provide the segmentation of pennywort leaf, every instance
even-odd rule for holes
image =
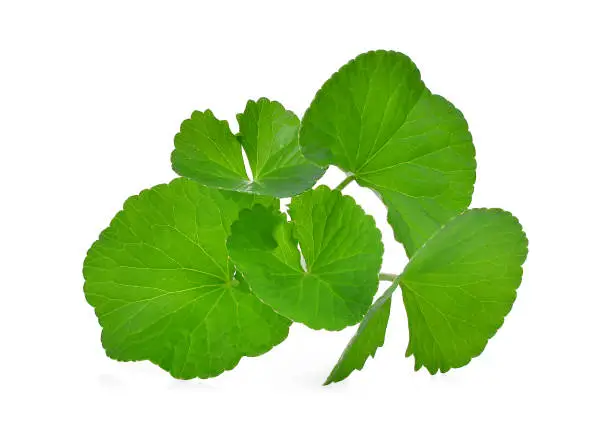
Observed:
[[[312,187],[323,174],[324,169],[306,160],[300,152],[297,137],[300,123],[297,116],[277,102],[262,98],[256,102],[248,101],[245,111],[237,116],[241,133],[237,136],[232,133],[227,121],[218,120],[209,109],[203,113],[195,110],[190,119],[184,121],[179,132],[175,138],[175,149],[172,154],[172,166],[177,173],[210,187],[280,197],[291,197]],[[248,178],[242,156],[242,148],[244,148],[253,174],[253,181]]]
[[[513,305],[527,253],[527,239],[520,224],[510,213],[497,209],[468,209],[475,179],[476,161],[471,135],[462,113],[447,100],[427,89],[415,64],[404,54],[390,51],[372,51],[356,57],[331,76],[315,96],[302,121],[279,103],[265,98],[249,102],[238,116],[239,134],[231,133],[228,122],[217,119],[210,110],[194,112],[181,126],[172,155],[172,168],[183,177],[132,196],[89,250],[83,267],[86,300],[94,307],[102,329],[102,343],[109,357],[122,361],[149,360],[178,378],[213,377],[236,366],[242,357],[263,354],[286,338],[292,320],[316,329],[338,330],[361,322],[324,384],[339,382],[364,365],[384,343],[393,294],[399,285],[408,317],[409,341],[406,356],[415,356],[415,370],[425,367],[432,374],[460,367],[481,353]],[[342,189],[353,180],[377,193],[388,209],[388,221],[411,259],[401,275],[379,274],[383,252],[382,237],[374,222]],[[333,190],[325,186],[311,189],[330,164],[345,171],[347,178]],[[372,304],[380,280],[393,281],[390,287]],[[280,212],[280,198],[292,197],[287,214]]]
[[[364,367],[366,360],[370,357],[374,357],[377,349],[383,345],[390,313],[391,299],[393,293],[399,284],[399,278],[397,278],[375,302],[368,311],[359,326],[357,331],[346,347],[337,363],[326,380],[324,385],[341,381],[348,377],[355,370],[360,370]]]
[[[299,138],[304,155],[321,166],[335,165],[355,177],[357,182],[378,192],[389,209],[389,221],[397,238],[404,246],[409,257],[444,223],[468,207],[471,200],[476,168],[472,139],[463,115],[447,100],[430,92],[425,86],[416,65],[404,54],[388,51],[373,51],[359,56],[344,66],[325,83],[304,115]]]
[[[429,240],[413,257],[400,277],[400,281],[409,324],[410,340],[406,355],[415,355],[415,371],[424,366],[433,374],[439,370],[443,372],[466,365],[472,359],[483,351],[488,341],[500,328],[516,297],[516,290],[520,285],[522,274],[522,266],[527,254],[527,239],[517,219],[507,212],[497,209],[472,209],[452,219]]]
[[[232,227],[232,233],[228,241],[228,247],[231,258],[256,296],[282,315],[315,329],[337,330],[359,322],[367,310],[377,289],[383,250],[380,233],[376,227],[373,218],[367,215],[351,198],[323,186],[293,198],[289,207],[290,223],[285,215],[273,209],[257,206],[241,212],[238,220]],[[300,261],[303,255],[304,267]]]
[[[178,378],[213,377],[236,366],[241,357],[261,355],[286,338],[290,322],[257,299],[240,280],[234,277],[235,270],[228,258],[226,241],[231,225],[241,210],[258,203],[278,209],[278,200],[267,197],[210,189],[186,179],[177,179],[168,184],[156,186],[128,199],[124,206],[90,249],[84,262],[85,294],[88,301],[94,308],[103,329],[102,342],[109,356],[120,361],[150,360]]]
[[[517,219],[507,212],[497,209],[472,209],[452,219],[429,239],[413,257],[404,271],[375,303],[368,312],[325,383],[338,382],[349,376],[354,369],[362,369],[368,357],[374,355],[377,348],[382,346],[388,320],[392,292],[400,285],[408,318],[410,339],[406,356],[415,355],[415,371],[425,366],[432,374],[463,366],[483,351],[488,341],[500,328],[516,297],[516,290],[520,284],[522,275],[522,266],[527,254],[527,239]]]

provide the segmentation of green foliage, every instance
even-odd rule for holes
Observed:
[[[377,300],[368,311],[354,336],[346,347],[339,360],[326,380],[325,385],[335,382],[341,381],[349,376],[354,370],[363,368],[368,357],[374,357],[377,349],[383,345],[390,312],[392,294],[400,283],[397,277],[390,287]]]
[[[300,152],[297,138],[300,121],[292,112],[287,110],[279,103],[263,98],[255,102],[249,100],[243,113],[237,115],[240,131],[237,136],[231,132],[227,121],[219,121],[209,109],[204,112],[195,111],[190,119],[184,121],[179,132],[175,138],[175,149],[172,154],[172,164],[175,171],[179,174],[211,187],[278,197],[291,197],[312,187],[323,174],[323,169],[305,159]],[[253,174],[253,180],[249,180],[241,152],[242,147],[245,151]]]
[[[85,294],[88,301],[95,309],[103,330],[102,342],[109,356],[120,361],[151,360],[178,378],[211,377],[236,366],[241,357],[261,355],[286,338],[291,322],[277,314],[253,295],[245,284],[234,276],[235,268],[228,259],[226,240],[232,223],[242,209],[258,204],[278,206],[277,200],[247,194],[217,191],[184,179],[177,179],[169,184],[157,186],[129,199],[89,251],[84,264]]]
[[[414,63],[400,52],[376,51],[363,54],[346,64],[323,85],[301,121],[279,103],[263,99],[248,102],[243,113],[238,114],[239,134],[232,133],[227,122],[218,120],[211,111],[195,111],[176,135],[171,165],[183,178],[145,190],[129,199],[87,253],[83,269],[85,297],[94,308],[102,329],[102,343],[109,357],[122,361],[149,360],[179,378],[211,378],[236,366],[242,357],[262,355],[287,337],[292,320],[315,329],[338,330],[361,323],[325,383],[339,382],[364,365],[384,343],[393,292],[400,286],[409,324],[409,342],[406,356],[414,356],[415,370],[425,367],[432,374],[463,366],[483,351],[489,339],[497,332],[515,299],[527,253],[527,238],[513,215],[498,209],[467,209],[471,200],[476,168],[474,148],[465,118],[449,101],[428,91]],[[378,193],[388,210],[388,221],[411,259],[405,269],[372,305],[379,281],[382,258],[381,234],[372,217],[340,190],[351,180]],[[347,178],[335,191],[323,186],[311,189],[330,164],[347,172]],[[292,197],[287,213],[281,212],[278,198]],[[253,174],[250,180],[243,157],[243,149]]]
[[[371,303],[378,286],[378,276],[382,260],[383,247],[380,233],[373,220],[350,198],[323,186],[293,198],[289,207],[290,223],[280,211],[259,206],[242,212],[238,220],[232,227],[232,234],[227,243],[231,258],[256,296],[284,316],[315,329],[339,330],[360,321]],[[306,267],[302,268],[300,250]]]
[[[419,71],[411,60],[399,52],[375,51],[360,55],[339,70],[323,86],[304,115],[300,136],[300,142],[305,156],[323,167],[332,164],[355,176],[359,184],[377,191],[389,209],[389,222],[394,229],[397,240],[402,243],[409,257],[447,220],[467,208],[471,200],[476,166],[471,135],[463,115],[445,99],[430,92],[421,80]]]
[[[433,236],[413,257],[400,277],[402,292],[409,323],[410,341],[406,354],[415,356],[415,369],[425,366],[432,374],[439,370],[443,372],[466,365],[471,359],[482,352],[487,342],[501,326],[515,299],[522,275],[522,266],[527,254],[527,239],[517,219],[507,212],[497,209],[472,209],[454,218]]]

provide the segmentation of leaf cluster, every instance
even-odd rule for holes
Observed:
[[[428,91],[415,64],[405,54],[389,51],[371,51],[352,60],[330,77],[317,94],[301,120],[279,103],[265,98],[249,102],[237,118],[240,132],[233,134],[227,121],[217,119],[211,110],[196,111],[182,123],[171,159],[173,168],[180,177],[169,183],[152,187],[128,199],[88,252],[83,267],[85,298],[94,308],[102,329],[102,343],[109,357],[122,361],[150,360],[179,379],[214,377],[235,367],[243,356],[260,356],[285,339],[292,323],[301,323],[313,329],[337,330],[360,324],[325,383],[341,381],[364,364],[383,345],[393,295],[399,286],[408,317],[409,339],[406,356],[414,356],[415,370],[425,367],[432,374],[463,366],[481,353],[512,307],[522,276],[522,266],[527,254],[527,238],[515,217],[499,209],[470,209],[476,166],[474,147],[465,117],[449,101]],[[388,209],[388,222],[410,259],[403,273],[392,277],[380,275],[384,246],[374,220],[349,196],[342,194],[342,188],[352,181],[377,193]],[[312,188],[330,165],[345,171],[347,180],[333,190],[323,185]],[[372,304],[381,279],[391,279],[391,286]],[[281,211],[279,199],[291,197],[287,212]]]

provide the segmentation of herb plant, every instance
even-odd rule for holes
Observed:
[[[292,321],[315,329],[338,330],[359,323],[358,329],[325,383],[341,381],[358,368],[383,345],[393,294],[399,285],[409,322],[409,340],[406,356],[414,356],[416,370],[425,367],[432,374],[463,366],[482,351],[503,322],[516,297],[527,252],[527,239],[517,219],[501,209],[468,209],[473,191],[476,165],[473,141],[464,117],[449,101],[428,91],[414,63],[402,53],[377,50],[360,55],[341,68],[320,89],[301,121],[279,103],[264,98],[248,102],[243,113],[238,114],[239,134],[233,134],[227,122],[218,120],[211,111],[194,112],[177,133],[171,166],[181,177],[131,197],[90,249],[84,262],[85,296],[95,310],[102,328],[102,343],[109,357],[122,361],[149,360],[181,379],[214,377],[236,366],[242,357],[262,355],[287,337]],[[376,192],[388,209],[388,220],[410,261],[399,276],[380,273],[384,248],[374,219],[341,190],[353,181]],[[335,190],[324,186],[311,189],[331,164],[346,172],[347,177]],[[380,279],[392,282],[385,292],[372,304]],[[279,198],[292,197],[287,213],[281,212]],[[247,174],[242,149],[252,171],[252,181]]]

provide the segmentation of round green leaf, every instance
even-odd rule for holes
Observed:
[[[90,249],[84,262],[85,294],[88,302],[94,307],[102,329],[102,343],[109,357],[122,361],[150,360],[178,378],[213,377],[236,366],[241,357],[263,354],[286,338],[290,322],[257,299],[243,283],[234,278],[234,268],[227,256],[226,241],[231,225],[241,210],[258,203],[278,208],[278,201],[267,197],[210,189],[185,179],[177,179],[168,184],[157,186],[128,199],[124,206]]]
[[[237,139],[230,129],[227,121],[218,120],[209,109],[204,112],[194,111],[190,119],[184,120],[179,131],[174,140],[175,147],[171,159],[173,168],[178,174],[189,178],[209,187],[239,191],[248,191],[250,184],[242,157],[241,146]]]
[[[414,355],[416,371],[424,365],[432,374],[463,366],[483,351],[488,341],[500,328],[516,297],[516,290],[520,284],[522,276],[522,266],[527,254],[527,239],[517,219],[507,212],[497,209],[472,209],[452,219],[441,229],[414,255],[400,279],[404,302],[408,316],[410,339],[406,355]]]
[[[360,321],[371,303],[378,286],[378,274],[382,261],[383,246],[381,242],[381,235],[374,222],[351,198],[322,186],[313,191],[308,191],[292,200],[289,210],[291,222],[287,221],[286,216],[275,210],[257,206],[252,209],[241,212],[239,220],[232,226],[232,234],[228,241],[228,248],[232,259],[256,296],[283,315],[315,329],[338,330]],[[300,264],[303,255],[304,267]]]
[[[445,99],[432,93],[426,88],[414,63],[404,54],[388,51],[373,51],[361,55],[344,66],[325,83],[304,115],[299,140],[304,156],[322,166],[335,165],[355,177],[357,182],[378,192],[389,209],[389,220],[397,238],[405,247],[409,257],[446,221],[466,208],[470,204],[475,178],[475,153],[468,127],[463,115]]]
[[[241,133],[237,137],[232,133],[227,122],[218,120],[210,110],[203,112],[195,111],[190,119],[184,121],[179,132],[175,138],[175,149],[172,154],[172,166],[177,173],[210,187],[281,197],[288,197],[296,195],[312,187],[324,172],[324,169],[306,160],[300,152],[297,137],[300,123],[298,118],[279,103],[263,98],[256,102],[248,101],[244,113],[237,115]],[[242,147],[244,147],[253,175],[253,181],[248,178],[242,155]]]

